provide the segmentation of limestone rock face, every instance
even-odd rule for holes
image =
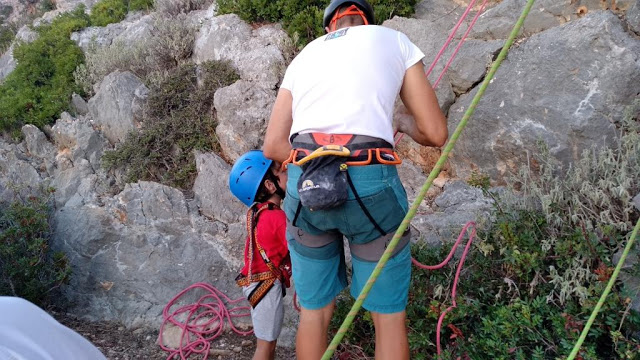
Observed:
[[[611,144],[615,135],[613,123],[621,119],[625,106],[631,104],[640,89],[640,40],[624,30],[621,20],[611,13],[602,11],[589,14],[580,19],[535,35],[511,50],[509,56],[498,71],[456,147],[451,163],[457,175],[462,177],[469,176],[472,167],[478,167],[496,180],[528,163],[527,152],[538,152],[538,141],[543,141],[551,153],[566,163],[576,160],[584,149],[593,146],[605,146]],[[449,128],[451,132],[459,122],[477,90],[475,89],[461,97],[450,109]]]
[[[278,84],[285,66],[284,59],[280,46],[287,36],[279,25],[266,25],[253,30],[250,25],[241,20],[237,15],[231,14],[214,17],[204,21],[196,37],[193,58],[197,64],[209,60],[229,60],[238,69],[241,79],[263,82],[273,89]]]
[[[241,80],[229,86],[217,90],[214,97],[214,106],[217,112],[219,126],[215,130],[224,154],[229,160],[234,160],[247,151],[261,148],[266,127],[276,96],[276,92],[264,83],[259,83]]]
[[[103,133],[109,141],[113,144],[124,141],[129,132],[137,130],[140,124],[134,113],[134,103],[138,94],[146,92],[138,89],[147,87],[134,75],[127,71],[124,72],[116,71],[106,76],[97,89],[96,95],[89,100],[88,105],[91,116],[97,126],[100,127]]]

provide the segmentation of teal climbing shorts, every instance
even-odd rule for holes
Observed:
[[[315,235],[332,234],[337,240],[320,247],[309,247],[299,243],[291,233],[292,227],[287,228],[287,238],[292,261],[293,279],[300,303],[303,308],[313,310],[325,307],[347,286],[347,275],[344,257],[343,236],[351,244],[365,244],[381,237],[381,234],[367,217],[350,189],[347,202],[336,208],[312,211],[302,207],[296,217],[296,212],[300,201],[297,192],[297,184],[301,171],[300,167],[289,163],[288,171],[287,195],[284,200],[284,208],[289,222],[296,218],[295,226],[308,234]],[[387,233],[394,233],[399,226],[408,210],[407,196],[394,165],[377,165],[355,166],[349,168],[349,175],[362,202],[378,225]],[[409,244],[390,258],[371,290],[363,305],[365,309],[379,313],[394,313],[403,311],[407,303],[411,272],[411,257]],[[351,294],[354,298],[358,296],[377,263],[368,261],[352,256],[352,269]]]

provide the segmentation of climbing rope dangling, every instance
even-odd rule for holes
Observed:
[[[383,268],[386,264],[408,226],[415,215],[419,206],[431,185],[444,166],[445,163],[457,140],[464,129],[500,65],[505,58],[509,50],[520,30],[535,0],[528,0],[520,16],[498,56],[492,65],[488,73],[444,149],[439,159],[434,167],[402,222],[362,290],[336,334],[322,357],[323,360],[330,360],[344,336],[345,335]]]

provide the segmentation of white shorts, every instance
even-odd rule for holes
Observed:
[[[282,292],[282,285],[280,281],[276,280],[269,292],[265,295],[255,308],[251,309],[251,316],[255,335],[258,339],[266,341],[275,341],[279,337],[282,327],[284,315],[284,308]],[[246,298],[250,295],[252,291],[259,283],[253,283],[243,287],[243,293]]]

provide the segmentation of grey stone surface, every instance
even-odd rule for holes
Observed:
[[[471,186],[462,181],[453,181],[447,183],[444,187],[444,191],[435,200],[436,207],[432,213],[422,214],[418,214],[412,223],[415,229],[419,231],[418,235],[419,240],[435,246],[447,243],[454,242],[465,224],[470,221],[474,221],[479,227],[491,220],[491,214],[493,206],[493,200],[483,194],[482,190]]]
[[[640,194],[639,192],[632,200],[632,202],[635,208],[639,211],[640,211]]]
[[[0,140],[0,203],[9,203],[14,201],[17,197],[25,199],[30,195],[39,194],[40,189],[46,186],[46,182],[41,176],[39,172],[46,170],[40,168],[38,164],[40,161],[33,163],[28,155],[26,150],[23,144],[8,144]]]
[[[73,92],[72,97],[72,107],[76,114],[79,115],[87,115],[89,111],[87,102],[79,95]]]
[[[75,41],[86,53],[92,47],[105,47],[118,42],[127,47],[132,46],[149,37],[152,32],[153,17],[150,15],[144,15],[140,13],[132,13],[122,22],[110,24],[104,27],[92,26],[71,34],[71,40]]]
[[[215,130],[225,156],[232,161],[251,149],[257,149],[261,147],[266,127],[271,111],[272,106],[275,101],[276,92],[267,84],[241,80],[229,86],[217,90],[214,96],[214,106],[217,112],[219,126]]]
[[[21,128],[25,141],[26,149],[28,155],[33,157],[35,162],[39,160],[40,164],[39,168],[44,168],[49,175],[53,174],[55,167],[55,147],[50,143],[45,134],[33,125],[26,125]]]
[[[635,33],[640,35],[640,0],[636,0],[631,7],[627,10],[626,15],[626,19],[629,26]]]
[[[435,90],[445,113],[453,100],[452,88],[458,94],[466,92],[483,78],[495,55],[502,47],[502,41],[471,40],[466,41],[461,47],[441,83]],[[426,54],[423,60],[427,71],[448,37],[449,31],[438,27],[428,20],[414,19],[397,17],[385,22],[383,25],[402,32]],[[430,83],[434,84],[457,46],[457,40],[447,48],[429,76]],[[451,85],[448,89],[447,81]]]
[[[594,145],[601,146],[610,144],[614,137],[613,122],[621,118],[623,109],[638,95],[640,80],[640,40],[625,31],[620,20],[610,12],[596,12],[580,19],[533,36],[519,46],[511,49],[509,56],[497,73],[456,146],[451,163],[457,175],[464,178],[470,175],[471,167],[476,166],[496,181],[528,162],[527,153],[538,152],[538,141],[543,141],[553,154],[566,163],[578,158],[583,149]],[[450,132],[456,127],[477,90],[475,89],[451,107],[449,117]]]
[[[14,70],[17,64],[14,57],[13,58],[13,53],[14,45],[11,45],[0,57],[0,83],[2,83],[5,78]]]
[[[285,67],[284,58],[279,46],[285,40],[287,36],[279,25],[265,25],[254,30],[246,23],[234,14],[218,16],[204,22],[196,36],[196,40],[194,45],[193,58],[197,64],[209,60],[230,60],[237,69],[242,79],[263,82],[273,89],[279,82]]]
[[[145,87],[141,80],[131,73],[127,71],[124,72],[116,71],[106,76],[100,84],[96,95],[90,99],[88,103],[90,114],[95,123],[102,131],[107,139],[113,144],[123,141],[129,132],[135,131],[139,127],[139,123],[135,117],[133,105],[137,93],[145,93],[138,89]]]
[[[17,64],[16,60],[13,56],[13,51],[15,47],[15,41],[0,57],[0,83],[14,70]],[[20,28],[16,34],[15,40],[28,43],[33,41],[38,37],[37,33],[32,30],[26,25]]]
[[[229,174],[231,166],[214,153],[196,153],[196,165],[198,173],[193,187],[193,191],[201,213],[207,217],[222,221],[226,223],[239,222],[243,220],[246,210],[246,206],[232,195],[229,189]]]

